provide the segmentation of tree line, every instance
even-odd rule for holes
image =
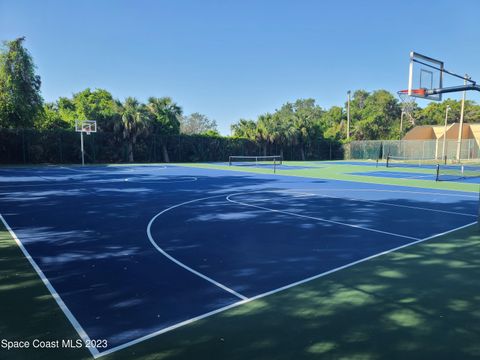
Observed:
[[[145,104],[133,97],[128,97],[123,101],[114,98],[111,93],[103,89],[92,90],[88,88],[75,94],[71,98],[61,97],[56,102],[45,102],[40,94],[41,80],[39,76],[35,74],[35,66],[32,58],[28,51],[23,45],[26,38],[22,37],[11,41],[5,41],[0,52],[0,128],[14,129],[19,128],[32,128],[41,130],[64,129],[74,129],[76,120],[96,120],[98,132],[109,132],[120,134],[126,142],[128,150],[128,158],[133,161],[133,148],[139,136],[157,135],[200,134],[211,136],[219,136],[216,121],[196,112],[185,116],[181,107],[169,97],[149,97]],[[168,154],[164,146],[164,160],[168,162]]]
[[[320,137],[344,143],[354,140],[400,140],[408,130],[418,125],[444,125],[446,110],[449,106],[448,123],[458,122],[460,118],[461,106],[461,101],[447,99],[442,102],[430,102],[426,107],[422,108],[415,104],[409,116],[404,116],[402,121],[402,103],[392,94],[384,89],[371,92],[363,90],[357,90],[353,94],[350,104],[350,137],[347,136],[347,102],[341,106],[335,106],[325,109],[315,103],[315,99],[299,99],[292,103],[288,102],[279,109],[271,113],[262,114],[255,120],[241,119],[231,126],[233,136],[248,138],[260,142],[265,150],[268,144],[276,143],[281,145],[296,144],[305,144],[314,139]],[[465,100],[464,121],[472,123],[480,121],[480,106],[473,101]],[[304,153],[301,149],[300,157],[304,160]]]
[[[113,133],[127,143],[129,160],[134,161],[133,149],[138,138],[152,134],[164,136],[182,134],[201,134],[219,138],[216,121],[198,113],[184,115],[182,107],[169,97],[151,97],[144,103],[131,96],[122,101],[114,98],[111,93],[103,89],[86,89],[67,97],[60,97],[56,102],[44,102],[41,93],[41,78],[36,74],[33,59],[24,45],[25,37],[5,42],[0,50],[0,128],[66,129],[73,129],[75,120],[97,120],[98,131]],[[249,139],[258,143],[264,155],[274,145],[281,153],[284,147],[293,146],[299,149],[298,157],[305,160],[305,149],[320,138],[342,143],[354,140],[400,139],[405,132],[415,125],[444,124],[446,106],[450,106],[450,122],[458,121],[460,114],[460,101],[448,99],[440,103],[432,102],[423,108],[417,106],[413,109],[411,117],[406,117],[401,130],[402,104],[394,95],[385,90],[368,91],[356,90],[350,102],[350,134],[347,138],[347,103],[323,109],[314,99],[300,99],[290,102],[271,112],[259,115],[256,119],[241,119],[231,125],[232,137]],[[465,122],[476,122],[480,117],[480,106],[472,101],[466,101],[465,112]],[[167,149],[163,147],[163,161],[169,161]]]

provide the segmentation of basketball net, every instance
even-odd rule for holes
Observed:
[[[87,133],[86,134],[86,135],[90,135],[91,133],[91,126],[90,124],[86,125],[84,123],[83,128],[83,132]]]
[[[416,98],[412,96],[408,95],[408,91],[400,91],[397,93],[401,101],[401,108],[403,113],[408,117],[411,124],[415,126],[415,119],[413,115],[413,113],[416,107]]]

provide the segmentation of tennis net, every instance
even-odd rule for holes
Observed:
[[[480,163],[469,163],[467,164],[461,164],[437,165],[437,172],[436,181],[452,181],[480,177]]]
[[[281,165],[284,158],[280,155],[275,156],[229,156],[229,165],[240,166],[264,166]]]
[[[439,160],[433,159],[415,159],[403,157],[396,156],[392,156],[388,155],[386,162],[386,167],[402,167],[406,168],[419,167],[434,169],[439,162]]]

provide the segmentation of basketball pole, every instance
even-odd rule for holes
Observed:
[[[448,115],[449,109],[450,111],[450,106],[448,105],[447,104],[445,118],[444,133],[444,137],[442,153],[442,159],[446,158],[445,157],[446,148],[447,134]]]
[[[350,100],[351,90],[347,91],[347,96],[348,94],[347,101],[347,141],[350,137]]]
[[[464,112],[465,103],[466,95],[466,91],[463,91],[462,101],[461,106],[461,110],[459,128],[458,138],[457,145],[456,159],[459,163],[460,162],[461,152],[461,147],[463,132]],[[471,79],[467,76],[469,75],[465,74],[464,81],[464,85],[467,85],[467,80]]]
[[[402,140],[403,126],[404,112],[403,109],[401,113],[400,124],[400,140]]]
[[[84,166],[85,165],[84,160],[84,146],[83,135],[83,131],[80,131],[81,137],[81,150],[82,166]]]

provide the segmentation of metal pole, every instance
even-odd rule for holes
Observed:
[[[448,113],[450,109],[450,106],[447,105],[446,110],[445,120],[444,131],[444,137],[442,153],[442,159],[446,158],[445,157],[446,146],[447,136],[447,127],[448,117]]]
[[[351,90],[347,91],[347,139],[351,138],[350,137],[350,100]]]
[[[84,146],[83,135],[83,131],[80,132],[81,136],[81,152],[82,162],[82,166],[84,166],[85,165],[84,160]]]
[[[464,114],[464,110],[466,95],[466,91],[463,92],[461,108],[460,120],[458,138],[457,147],[456,160],[460,162],[461,152],[461,148],[463,128]],[[470,79],[468,75],[469,74],[465,74],[464,81],[464,85],[467,85],[467,80],[469,80]]]
[[[401,113],[400,130],[400,140],[402,139],[403,127],[404,112],[403,109]]]

